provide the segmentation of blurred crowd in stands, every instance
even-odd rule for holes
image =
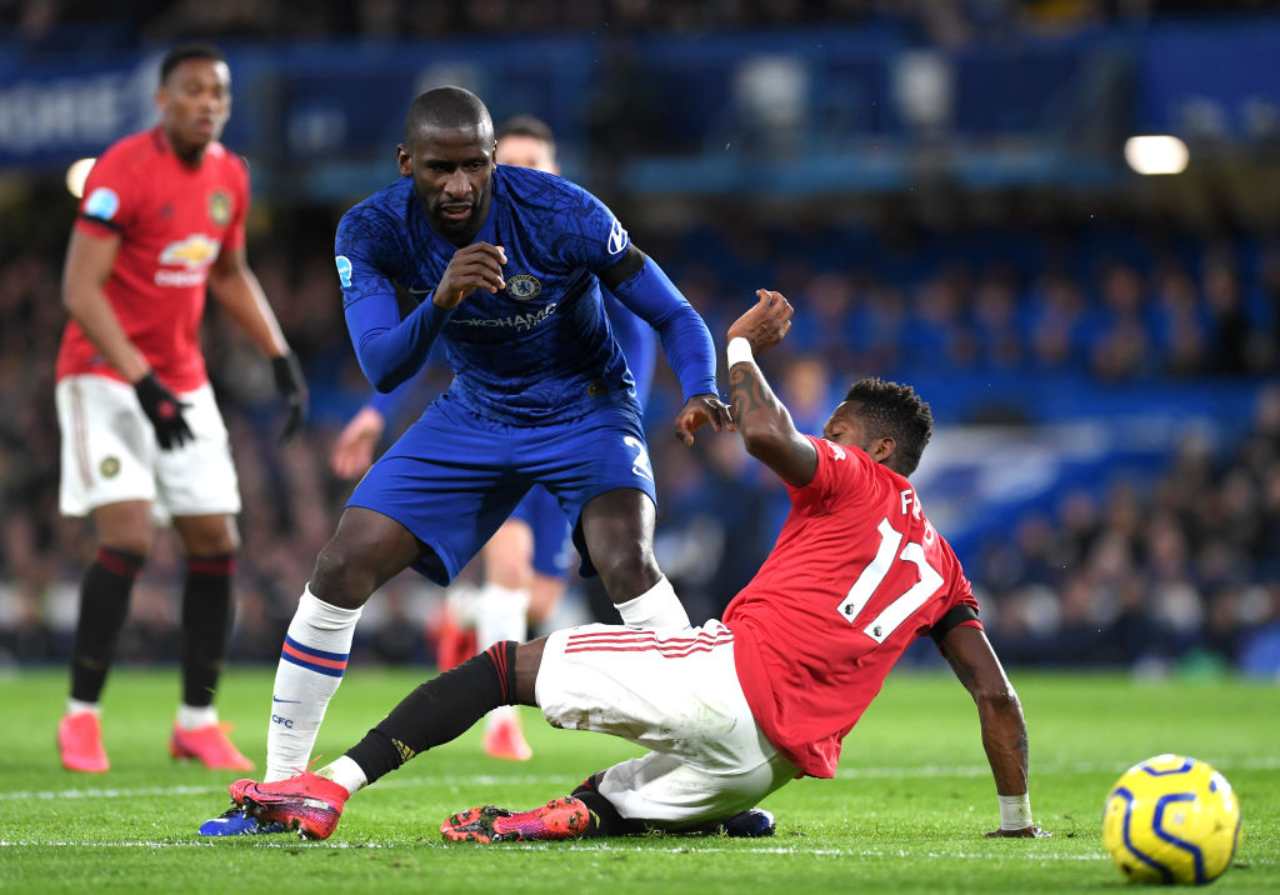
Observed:
[[[423,3],[406,0],[311,0],[302,3],[279,0],[136,0],[106,5],[85,0],[9,0],[0,3],[0,14],[28,47],[53,47],[88,40],[97,45],[133,45],[140,39],[159,41],[207,37],[229,40],[350,36],[376,39],[425,38],[474,34],[689,32],[776,27],[874,25],[901,28],[936,46],[957,47],[979,38],[988,40],[1022,34],[1067,33],[1103,23],[1139,23],[1155,16],[1193,12],[1251,12],[1268,7],[1266,0],[563,0],[533,3],[522,0],[477,0]]]
[[[1187,436],[1167,470],[1141,488],[1125,478],[1115,481],[1101,500],[1089,492],[1066,493],[1053,515],[1032,514],[1022,519],[1008,537],[990,545],[969,573],[983,590],[988,627],[1007,661],[1062,665],[1123,664],[1162,670],[1176,657],[1199,659],[1211,665],[1233,664],[1262,675],[1275,676],[1280,666],[1280,386],[1261,391],[1250,434],[1216,453],[1202,436]]]
[[[965,236],[966,243],[981,243],[988,257],[978,260],[949,236],[922,237],[892,250],[872,237],[872,246],[861,258],[823,251],[818,262],[805,255],[816,246],[840,246],[842,234],[829,232],[799,240],[778,234],[766,241],[757,237],[725,246],[706,233],[683,240],[700,254],[684,258],[683,287],[725,325],[733,318],[720,314],[720,298],[744,290],[743,271],[801,300],[786,350],[818,355],[837,370],[858,369],[907,375],[940,367],[977,372],[1086,373],[1103,382],[1251,375],[1275,371],[1280,360],[1280,248],[1228,242],[1158,249],[1125,233],[1093,239],[1093,247],[1057,254],[1047,249],[1058,237],[1028,239],[1025,234],[993,231]],[[1124,247],[1122,259],[1108,243]]]
[[[749,240],[675,239],[654,234],[642,243],[669,268],[718,339],[760,284],[786,292],[799,311],[788,343],[766,365],[802,429],[816,432],[854,374],[953,373],[957,387],[981,390],[986,370],[1070,371],[1091,376],[1098,388],[1127,377],[1149,382],[1215,377],[1234,389],[1242,374],[1274,374],[1280,304],[1280,255],[1247,242],[1193,243],[1191,253],[1150,253],[1151,263],[1119,261],[1100,254],[1060,266],[987,262],[927,245],[868,258],[850,271],[817,250],[839,234],[757,245]],[[1280,395],[1264,390],[1250,436],[1212,452],[1203,441],[1189,441],[1155,485],[1118,486],[1101,501],[1082,493],[1066,496],[1057,515],[1011,519],[1009,537],[966,561],[988,609],[992,634],[1016,662],[1165,662],[1196,649],[1234,663],[1257,661],[1258,632],[1280,623]],[[232,438],[244,502],[234,654],[241,659],[271,659],[317,552],[330,534],[349,485],[328,470],[328,451],[339,428],[369,393],[349,348],[326,237],[252,240],[249,256],[293,345],[305,362],[313,391],[314,420],[303,437],[283,445],[269,367],[210,302],[206,354]],[[82,522],[59,518],[57,507],[59,441],[53,403],[53,361],[64,320],[59,281],[63,231],[50,227],[50,237],[0,259],[0,476],[0,662],[50,660],[66,652],[89,541]],[[782,488],[743,453],[737,438],[706,436],[689,452],[669,435],[679,395],[663,362],[647,417],[660,498],[658,555],[697,621],[716,614],[753,573],[770,547],[788,506]],[[389,661],[431,659],[423,636],[440,593],[413,575],[405,575],[369,606],[357,648]],[[181,565],[171,539],[161,538],[135,593],[124,657],[153,662],[172,658]],[[448,376],[436,374],[431,388],[443,388]]]

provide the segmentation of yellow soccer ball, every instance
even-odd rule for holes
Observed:
[[[1173,884],[1205,884],[1219,877],[1230,865],[1241,836],[1241,816],[1239,803],[1228,781],[1208,764],[1186,756],[1163,753],[1126,770],[1108,794],[1103,817],[1103,844],[1127,879],[1134,882]]]

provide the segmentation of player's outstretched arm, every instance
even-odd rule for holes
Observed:
[[[289,407],[289,414],[282,436],[288,438],[298,431],[305,421],[309,404],[307,388],[298,362],[292,354],[258,279],[248,264],[243,245],[221,252],[210,271],[209,284],[215,296],[237,324],[266,356],[272,359],[277,388]]]
[[[938,643],[941,651],[976,703],[979,715],[983,743],[995,780],[1001,808],[1001,826],[987,836],[1036,838],[1048,835],[1032,822],[1028,788],[1028,738],[1020,701],[983,631],[973,626],[958,625],[946,633]]]
[[[791,326],[792,307],[780,293],[758,289],[758,302],[729,327],[728,333],[729,395],[734,425],[741,436],[748,452],[771,468],[786,482],[796,487],[808,485],[816,474],[818,458],[812,443],[797,431],[787,409],[773,392],[754,359],[754,354],[764,351],[781,341]]]
[[[715,348],[710,333],[701,317],[659,266],[632,244],[622,252],[621,259],[599,272],[601,283],[626,307],[658,331],[669,362],[681,384],[685,404],[677,417],[676,432],[686,446],[693,443],[695,430],[708,423],[716,432],[729,425],[729,411],[716,394]]]

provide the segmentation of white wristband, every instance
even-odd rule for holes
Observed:
[[[730,340],[726,350],[727,362],[730,369],[736,364],[742,362],[754,362],[753,354],[750,341],[743,337],[736,337]]]
[[[1021,830],[1033,825],[1029,793],[1012,796],[998,795],[1001,819],[1000,826],[1002,830]]]

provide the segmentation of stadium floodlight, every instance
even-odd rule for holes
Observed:
[[[66,177],[66,186],[70,193],[78,200],[83,196],[84,187],[91,169],[96,162],[96,158],[82,158],[72,163],[67,170]]]
[[[1174,135],[1145,135],[1131,137],[1125,142],[1124,153],[1126,161],[1135,172],[1142,175],[1155,175],[1178,174],[1186,169],[1189,159],[1189,152],[1185,143]]]

